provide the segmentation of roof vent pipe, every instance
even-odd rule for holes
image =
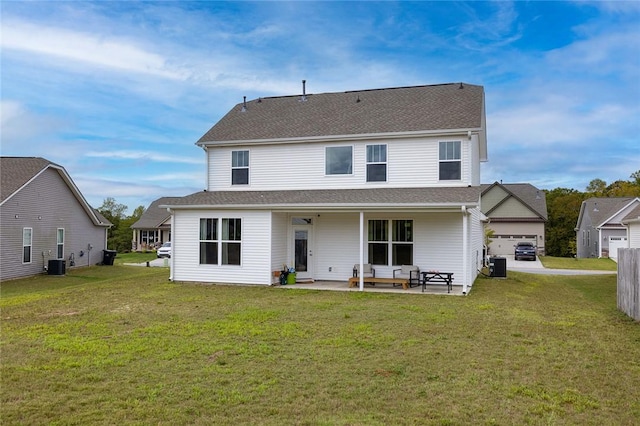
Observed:
[[[306,80],[302,80],[302,95],[300,101],[304,101],[303,102],[307,100],[306,95]]]
[[[247,111],[246,96],[243,96],[243,105],[241,111],[242,112],[243,112]]]

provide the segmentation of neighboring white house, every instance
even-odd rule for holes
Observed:
[[[622,221],[622,224],[627,227],[628,243],[628,248],[640,248],[640,203],[639,202],[635,208],[632,211],[628,213]]]
[[[617,248],[629,248],[629,227],[623,222],[640,204],[640,198],[628,197],[603,197],[597,198],[593,197],[582,202],[576,228],[577,257],[581,258],[594,257],[607,257],[616,258]]]
[[[38,274],[47,271],[50,259],[67,268],[92,265],[103,261],[104,251],[107,247],[107,230],[112,224],[88,204],[64,168],[45,159],[37,157],[0,157],[1,178],[0,205],[0,281]]]
[[[489,221],[485,226],[495,232],[489,242],[489,255],[513,255],[515,246],[520,241],[532,242],[537,250],[538,255],[545,255],[545,224],[547,220],[547,210],[545,193],[532,185],[525,183],[506,184],[495,182],[494,184],[482,184],[481,211],[488,217]]]
[[[284,264],[296,268],[298,280],[345,281],[350,277],[355,263],[373,263],[377,277],[391,277],[394,270],[404,264],[416,265],[423,271],[435,270],[454,273],[454,283],[467,292],[482,265],[483,229],[480,207],[480,163],[487,160],[484,89],[480,86],[460,83],[316,94],[307,94],[303,85],[302,95],[261,98],[237,104],[196,143],[205,151],[208,176],[206,189],[166,205],[172,214],[172,237],[171,280],[271,285]]]

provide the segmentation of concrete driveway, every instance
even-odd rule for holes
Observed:
[[[148,262],[138,263],[124,263],[124,265],[132,266],[153,267],[169,267],[170,263],[170,259],[168,258],[157,258]]]
[[[510,271],[553,275],[583,275],[606,274],[616,274],[616,271],[583,270],[565,269],[546,269],[537,257],[535,261],[527,260],[515,260],[513,255],[506,255],[504,256],[507,260],[507,273]]]

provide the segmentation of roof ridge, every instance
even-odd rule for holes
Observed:
[[[477,85],[463,82],[453,82],[449,83],[427,84],[419,85],[399,86],[382,88],[362,89],[342,91],[312,93],[305,93],[305,96],[320,95],[348,94],[353,93],[374,92],[381,91],[394,90],[407,89],[422,88],[435,87],[457,85],[464,85],[477,87]],[[295,98],[299,98],[302,94],[295,94],[291,95],[283,95],[260,97],[246,101],[248,102],[253,102],[261,100]],[[243,103],[241,101],[238,105]]]

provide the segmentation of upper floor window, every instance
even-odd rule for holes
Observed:
[[[63,259],[64,257],[64,228],[58,228],[57,231],[57,259]]]
[[[461,180],[461,141],[448,141],[439,143],[439,180]]]
[[[338,146],[336,147],[326,147],[326,175],[352,174],[353,166],[352,168],[353,158],[353,150],[352,146]]]
[[[31,263],[32,259],[32,228],[23,228],[23,248],[22,263]]]
[[[249,150],[244,150],[242,151],[232,151],[232,185],[245,185],[249,183]]]
[[[382,144],[380,145],[366,145],[366,157],[367,165],[366,176],[367,182],[385,182],[387,179],[387,145]]]

